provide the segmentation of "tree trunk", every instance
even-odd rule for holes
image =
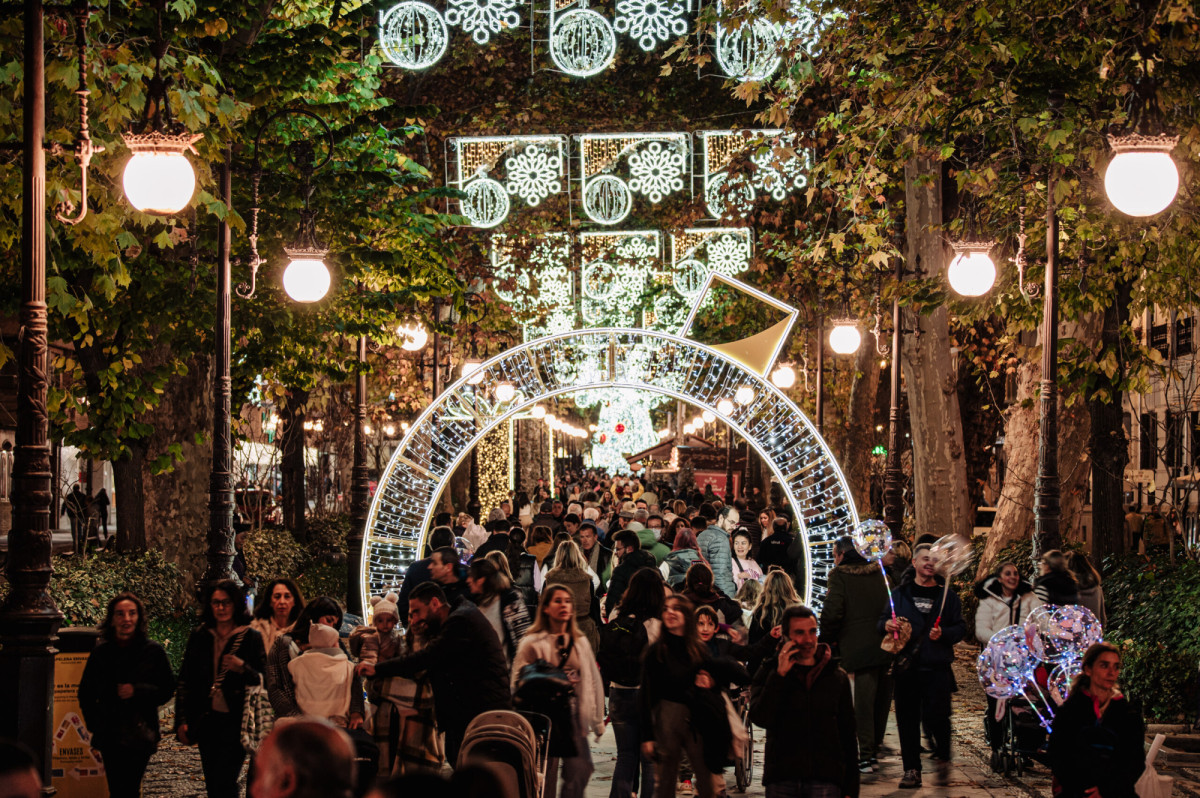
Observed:
[[[902,359],[909,406],[913,461],[917,535],[970,534],[973,524],[973,510],[969,502],[961,417],[956,386],[957,379],[951,361],[948,311],[943,306],[928,315],[904,314],[907,331],[903,339]],[[929,159],[915,159],[906,165],[906,210],[907,263],[925,276],[941,277],[948,261],[942,229],[942,193],[940,164]]]
[[[1125,364],[1121,352],[1120,331],[1129,319],[1129,307],[1132,285],[1129,280],[1117,283],[1113,302],[1105,309],[1100,338],[1100,359],[1110,352],[1117,356],[1117,370],[1111,378],[1102,371],[1098,372],[1093,397],[1089,399],[1091,430],[1089,449],[1092,472],[1092,512],[1093,534],[1090,555],[1098,569],[1108,555],[1126,553],[1123,506],[1124,472],[1128,462],[1128,443],[1123,424],[1124,393],[1119,386],[1124,376]]]
[[[129,456],[111,462],[113,471],[114,495],[119,499],[116,503],[115,524],[116,522],[115,539],[116,550],[123,554],[144,551],[148,545],[145,526],[143,469],[145,460],[146,448],[138,442],[132,442],[129,447]]]
[[[879,356],[875,347],[875,341],[865,339],[860,346],[856,356],[852,378],[844,433],[841,437],[839,459],[853,496],[854,501],[860,515],[871,514],[871,471],[873,460],[872,450],[876,436],[874,429],[881,370],[878,365]]]
[[[978,566],[978,575],[982,577],[991,571],[1001,551],[1014,541],[1032,538],[1034,523],[1034,494],[1037,465],[1039,412],[1036,391],[1041,379],[1040,363],[1031,353],[1030,360],[1018,366],[1016,400],[1006,415],[1004,452],[1007,467],[995,519]],[[1091,421],[1086,402],[1066,403],[1065,399],[1071,397],[1073,389],[1067,385],[1059,394],[1059,441],[1058,464],[1061,484],[1062,510],[1061,532],[1064,540],[1076,540],[1080,538],[1087,481],[1089,474],[1088,445],[1091,432]],[[1062,324],[1060,340],[1074,339],[1068,346],[1092,349],[1099,339],[1103,318],[1099,312],[1085,317],[1081,322]]]
[[[142,464],[145,516],[153,520],[145,540],[178,565],[184,580],[183,595],[195,595],[195,583],[203,574],[206,564],[210,485],[209,480],[212,464],[211,436],[213,407],[211,375],[212,359],[207,354],[194,357],[189,361],[187,374],[175,376],[167,383],[159,405],[144,418],[156,430],[147,441],[149,453],[166,453],[173,444],[179,447],[180,456],[170,470],[155,473],[148,462]]]
[[[280,426],[282,509],[284,526],[290,530],[297,541],[303,542],[307,540],[305,514],[307,502],[305,488],[305,432],[304,428],[306,404],[308,400],[308,392],[301,389],[289,389],[281,409]]]

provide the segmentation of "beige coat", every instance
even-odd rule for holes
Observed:
[[[578,672],[579,681],[576,685],[580,732],[584,734],[590,730],[599,738],[604,732],[605,705],[602,681],[592,648],[585,637],[577,636],[574,649],[565,667]],[[521,669],[539,659],[557,667],[560,656],[554,635],[548,632],[530,632],[522,639],[513,662],[510,685],[515,688]]]

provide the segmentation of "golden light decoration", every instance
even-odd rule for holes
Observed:
[[[511,481],[509,466],[509,424],[500,424],[481,439],[477,445],[478,481],[478,492],[482,519],[475,519],[481,523],[491,510],[500,506],[501,502],[508,498]]]

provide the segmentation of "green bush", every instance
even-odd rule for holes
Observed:
[[[308,554],[304,546],[296,541],[288,530],[280,526],[265,526],[248,532],[243,544],[243,550],[246,560],[248,578],[257,584],[262,585],[275,577],[285,577],[294,578],[302,571],[308,560]]]
[[[347,539],[351,525],[350,517],[346,515],[307,519],[306,526],[308,543],[307,548],[310,556],[316,559],[344,557],[347,549]]]
[[[345,539],[349,529],[349,517],[342,516],[325,519],[314,519],[308,523],[309,541],[307,545],[296,542],[289,531],[282,527],[270,526],[250,531],[242,545],[247,564],[247,576],[253,583],[261,587],[274,578],[285,577],[294,579],[306,598],[321,595],[329,595],[344,603],[346,595],[346,570]]]
[[[342,562],[324,562],[311,564],[297,579],[298,586],[307,599],[323,595],[331,596],[345,605],[347,590],[347,571],[344,558]]]
[[[1122,686],[1128,694],[1142,701],[1147,716],[1165,722],[1177,721],[1191,713],[1194,707],[1197,664],[1200,660],[1200,629],[1196,622],[1196,609],[1200,604],[1200,565],[1188,559],[1172,565],[1165,556],[1148,561],[1140,556],[1110,557],[1104,564],[1104,588],[1108,622],[1104,637],[1123,649]]]

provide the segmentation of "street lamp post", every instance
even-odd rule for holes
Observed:
[[[360,570],[369,505],[369,486],[366,456],[366,435],[367,391],[365,370],[367,339],[365,335],[360,335],[357,342],[358,371],[356,378],[354,421],[354,459],[351,475],[351,522],[347,542],[347,612],[363,617],[364,609],[361,598]]]
[[[1047,206],[1046,217],[1047,229],[1043,313],[1042,346],[1039,418],[1038,470],[1035,482],[1035,527],[1032,554],[1036,560],[1043,552],[1061,547],[1060,525],[1061,515],[1058,463],[1058,389],[1056,377],[1057,368],[1058,322],[1058,221],[1053,192],[1054,169],[1051,165],[1047,178]]]

